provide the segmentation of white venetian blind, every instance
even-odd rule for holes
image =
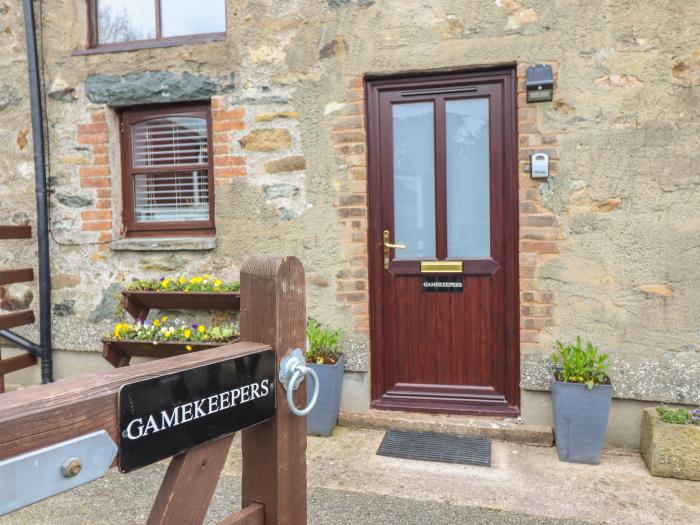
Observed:
[[[207,164],[207,123],[205,118],[185,116],[171,116],[155,118],[133,125],[132,129],[133,167],[145,167],[188,164]]]
[[[136,222],[205,221],[209,219],[210,193],[208,171],[208,138],[206,118],[195,116],[161,116],[132,125],[131,131],[132,165],[135,217]]]

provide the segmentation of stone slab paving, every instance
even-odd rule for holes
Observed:
[[[651,477],[637,454],[606,453],[598,466],[578,465],[558,462],[554,448],[493,442],[493,466],[489,468],[403,460],[376,456],[375,452],[383,436],[382,431],[337,428],[332,438],[309,438],[309,523],[322,525],[367,524],[558,524],[581,525],[587,523],[652,524],[697,524],[700,513],[700,483]],[[125,476],[113,471],[104,479],[1,518],[0,525],[136,524],[144,522],[166,467],[162,463]],[[215,523],[240,505],[240,442],[236,438],[206,522]]]
[[[435,432],[454,435],[484,438],[533,445],[553,446],[554,441],[552,426],[546,426],[519,424],[515,418],[500,418],[480,416],[442,415],[437,419],[433,414],[426,413],[378,410],[371,410],[361,412],[341,411],[339,415],[339,424],[349,427],[383,430],[387,429],[426,432]]]

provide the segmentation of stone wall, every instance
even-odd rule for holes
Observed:
[[[25,37],[22,27],[22,13],[10,1],[0,1],[0,72],[0,157],[0,224],[35,224],[34,170],[30,113],[29,108],[28,77],[26,65]],[[14,241],[0,241],[0,268],[21,268],[34,266],[36,259],[36,242],[28,240]],[[4,287],[0,286],[0,313],[9,310],[19,310],[29,307],[38,293],[30,283],[20,283]]]
[[[43,71],[47,97],[56,347],[67,350],[94,350],[113,319],[114,295],[132,277],[157,277],[169,272],[207,272],[234,279],[245,256],[255,252],[283,252],[299,256],[307,269],[310,315],[344,329],[350,370],[368,370],[367,217],[363,77],[423,71],[445,71],[511,64],[518,66],[522,387],[539,391],[548,388],[546,358],[556,339],[589,338],[613,356],[616,397],[700,404],[700,273],[693,262],[700,259],[700,156],[697,141],[700,125],[700,32],[700,4],[692,1],[631,2],[606,0],[549,2],[534,0],[400,2],[395,0],[242,0],[227,3],[228,35],[224,41],[115,53],[83,54],[86,28],[84,2],[55,2],[37,7],[43,30]],[[161,251],[122,241],[118,115],[121,108],[134,104],[212,99],[217,242],[168,243]],[[0,139],[0,220],[34,222],[33,185],[24,51],[20,6],[0,0],[0,62],[7,73],[0,82]],[[524,67],[536,63],[552,63],[557,74],[554,102],[527,105],[523,90]],[[529,179],[529,155],[536,150],[550,152],[552,177],[542,183]],[[35,254],[15,245],[0,254],[0,264],[28,264]],[[33,289],[12,290],[12,295],[28,302]]]

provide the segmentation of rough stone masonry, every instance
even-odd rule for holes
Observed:
[[[363,77],[371,75],[466,69],[499,64],[517,64],[519,77],[520,289],[522,388],[529,393],[548,390],[547,358],[556,339],[589,338],[612,356],[615,395],[618,399],[700,404],[700,153],[700,25],[700,3],[693,1],[566,1],[509,0],[408,2],[349,0],[241,0],[227,3],[227,38],[209,42],[114,53],[85,52],[87,25],[86,2],[50,2],[37,5],[47,113],[55,343],[58,375],[83,372],[103,365],[94,352],[113,319],[111,310],[118,288],[136,277],[158,277],[171,272],[205,272],[234,280],[244,258],[254,252],[283,252],[299,256],[307,270],[309,314],[343,330],[352,385],[343,403],[368,408],[369,317],[368,308],[366,162]],[[123,106],[193,100],[212,100],[217,236],[214,243],[173,242],[160,249],[122,239],[118,114]],[[19,4],[0,1],[0,120],[0,223],[34,223],[33,170],[22,12]],[[524,89],[525,66],[536,63],[552,64],[557,79],[552,103],[526,104]],[[33,287],[16,284],[0,293],[1,308],[37,307]],[[544,182],[530,180],[528,158],[534,150],[550,153],[552,175]],[[0,254],[0,267],[33,265],[36,254],[11,243]],[[32,381],[30,376],[14,375],[8,381]]]

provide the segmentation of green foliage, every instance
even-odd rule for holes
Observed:
[[[114,311],[116,320],[121,321],[125,318],[126,312],[123,303],[121,292],[115,293],[115,304]]]
[[[683,408],[671,408],[663,406],[656,409],[660,419],[665,423],[685,425],[692,424],[700,426],[700,409],[690,410]]]
[[[319,323],[313,319],[309,318],[307,322],[307,330],[308,348],[306,354],[306,361],[310,363],[323,364],[335,364],[339,357],[339,341],[342,334],[342,330],[332,330],[324,327]]]
[[[586,384],[590,390],[595,385],[611,384],[607,373],[609,369],[609,358],[607,354],[599,354],[597,347],[588,342],[586,348],[582,347],[581,338],[577,337],[575,343],[566,345],[557,340],[556,345],[556,350],[551,357],[555,379],[560,382],[579,383]]]

